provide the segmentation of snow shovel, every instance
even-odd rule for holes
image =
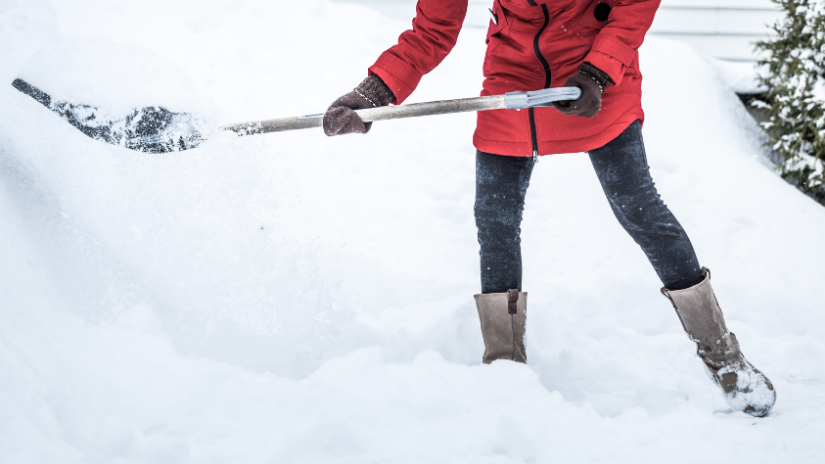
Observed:
[[[196,147],[206,139],[198,128],[203,125],[199,119],[189,113],[175,113],[161,107],[146,107],[134,110],[124,117],[111,117],[107,111],[88,105],[52,100],[51,96],[20,79],[15,79],[12,85],[23,93],[30,96],[54,112],[91,138],[137,151],[149,153],[163,153],[186,150]],[[581,97],[581,90],[577,87],[561,87],[532,91],[518,91],[499,95],[363,109],[355,111],[364,122],[408,118],[433,115],[503,109],[519,110],[527,108],[549,106],[555,101],[575,100]],[[318,127],[322,127],[323,113],[310,115],[233,124],[222,128],[236,133],[240,136]]]

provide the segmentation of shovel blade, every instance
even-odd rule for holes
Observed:
[[[20,79],[15,79],[12,84],[15,88],[39,102],[91,138],[114,145],[145,153],[165,153],[186,150],[197,147],[205,140],[197,129],[200,122],[193,115],[186,113],[176,113],[161,107],[146,107],[134,110],[126,116],[112,115],[107,111],[93,106],[62,101],[56,101],[48,94]]]

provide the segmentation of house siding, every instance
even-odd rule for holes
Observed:
[[[768,38],[770,33],[769,26],[782,16],[777,6],[769,0],[663,0],[649,34],[687,42],[701,52],[719,59],[734,61],[756,61],[759,57],[754,50],[754,42]],[[392,17],[403,19],[410,19],[414,16],[416,0],[336,0],[338,1],[363,4],[379,10]],[[469,0],[470,5],[464,27],[487,28],[489,21],[488,9],[492,0]]]

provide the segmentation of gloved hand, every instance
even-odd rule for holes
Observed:
[[[570,101],[563,101],[553,102],[553,106],[564,114],[580,116],[590,118],[595,116],[601,108],[601,97],[605,88],[614,84],[609,76],[591,64],[586,62],[579,65],[577,74],[568,78],[564,85],[578,87],[583,91],[579,99]]]
[[[387,106],[394,97],[393,93],[377,75],[370,74],[358,87],[333,102],[324,115],[323,126],[324,131],[327,136],[340,135],[351,133],[365,133],[370,130],[372,123],[364,123],[361,119],[353,110],[383,106]]]

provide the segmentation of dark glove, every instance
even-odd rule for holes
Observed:
[[[353,110],[383,106],[387,106],[394,97],[393,93],[377,75],[370,74],[357,88],[334,101],[324,115],[323,126],[325,134],[329,136],[353,133],[365,133],[370,130],[372,123],[364,123],[361,119]]]
[[[605,88],[614,84],[608,75],[589,63],[584,63],[579,65],[577,74],[567,79],[564,86],[572,86],[580,88],[582,93],[579,99],[570,101],[563,101],[553,102],[553,106],[563,114],[580,116],[590,118],[595,116],[601,108],[601,97]]]

